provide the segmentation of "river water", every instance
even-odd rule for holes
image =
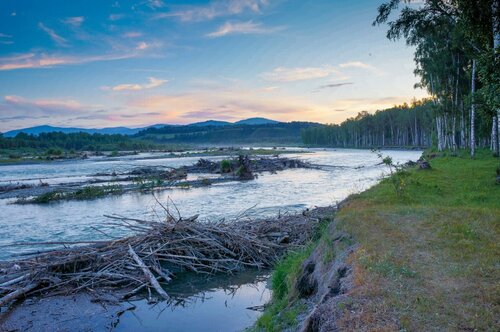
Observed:
[[[252,217],[274,216],[280,213],[301,211],[306,208],[335,204],[353,193],[360,192],[377,183],[388,170],[374,152],[366,150],[334,149],[304,149],[304,152],[285,156],[299,158],[317,165],[321,165],[319,169],[290,169],[275,174],[265,173],[253,181],[220,183],[205,187],[185,189],[179,188],[166,190],[154,193],[157,199],[173,208],[171,201],[185,218],[198,213],[202,220],[234,219],[244,213]],[[107,234],[118,236],[122,235],[123,230],[105,228],[101,225],[107,221],[103,214],[116,214],[134,218],[156,218],[163,213],[151,193],[129,193],[119,196],[112,196],[89,201],[65,201],[42,205],[23,205],[11,204],[15,199],[0,199],[0,246],[20,242],[95,240],[107,238],[96,229],[105,230]],[[253,275],[249,281],[245,279],[234,281],[215,282],[213,287],[198,287],[194,287],[192,292],[183,296],[187,301],[180,306],[164,308],[159,305],[151,306],[142,301],[138,301],[136,310],[124,314],[115,329],[120,331],[149,330],[161,330],[171,322],[180,331],[198,330],[205,327],[205,331],[229,331],[240,330],[252,324],[259,313],[245,308],[266,303],[270,295],[265,282]],[[0,186],[10,183],[37,183],[41,181],[51,184],[87,181],[96,173],[125,172],[137,167],[157,165],[175,167],[193,164],[200,157],[189,157],[173,158],[167,155],[143,154],[110,159],[103,158],[36,164],[0,166]],[[420,158],[421,151],[381,151],[401,163]],[[24,247],[3,247],[0,251],[0,259],[7,259],[34,248]],[[210,319],[210,325],[204,326],[204,319]],[[224,157],[207,157],[207,159],[220,160]],[[178,289],[186,291],[185,284]]]

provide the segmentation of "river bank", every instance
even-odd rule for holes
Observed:
[[[255,325],[257,330],[277,331],[284,329],[312,331],[351,330],[497,330],[499,325],[498,260],[500,249],[498,242],[500,231],[500,185],[496,184],[496,174],[498,159],[491,157],[489,151],[480,151],[476,159],[472,161],[467,154],[445,153],[428,155],[431,169],[425,170],[410,169],[402,195],[397,195],[390,177],[363,193],[350,196],[336,214],[334,222],[325,231],[320,239],[306,249],[287,256],[276,268],[273,274],[273,303]],[[328,278],[317,278],[325,274],[329,270]]]

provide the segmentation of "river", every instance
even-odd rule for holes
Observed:
[[[184,218],[198,213],[202,220],[234,219],[244,213],[249,217],[275,216],[280,213],[301,211],[306,208],[335,204],[351,194],[362,191],[377,183],[388,170],[380,161],[376,154],[368,150],[334,149],[304,149],[303,152],[285,156],[299,158],[316,165],[322,165],[317,169],[290,169],[273,174],[269,173],[261,174],[256,180],[241,182],[226,182],[204,187],[186,189],[178,188],[155,192],[156,198],[180,213]],[[0,199],[0,245],[4,246],[16,242],[49,241],[69,241],[107,239],[104,233],[116,236],[124,235],[122,230],[106,228],[104,214],[116,214],[134,218],[161,218],[163,213],[151,193],[129,193],[87,201],[64,201],[41,205],[24,205],[12,204],[14,199]],[[268,301],[270,294],[262,273],[258,276],[245,274],[237,280],[218,280],[212,284],[203,279],[202,286],[191,280],[190,285],[196,284],[188,293],[181,296],[185,301],[182,306],[172,307],[151,306],[144,301],[137,301],[135,311],[124,313],[115,329],[121,331],[130,331],[144,329],[156,331],[172,323],[181,330],[198,330],[207,318],[211,320],[205,330],[220,331],[240,330],[252,324],[258,316],[258,312],[246,308],[261,305]],[[143,154],[114,158],[98,158],[36,164],[8,165],[0,166],[0,186],[12,183],[37,183],[41,181],[51,184],[85,181],[97,173],[117,171],[121,172],[142,166],[160,165],[174,167],[193,164],[200,157],[187,157],[173,158],[165,154]],[[421,151],[390,150],[381,153],[391,156],[395,162],[402,163],[420,158]],[[0,259],[8,259],[20,253],[34,250],[26,246],[21,247],[7,246],[0,251]],[[185,285],[170,286],[169,291],[184,293],[188,290]],[[206,157],[215,160],[224,159],[220,157]]]

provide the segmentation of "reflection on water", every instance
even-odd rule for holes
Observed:
[[[270,300],[270,292],[267,286],[266,275],[261,272],[253,271],[247,271],[231,276],[196,276],[187,278],[179,278],[166,288],[170,296],[182,299],[169,304],[162,302],[155,305],[150,305],[144,300],[131,302],[136,308],[123,314],[113,331],[207,331],[240,331],[252,325],[259,316],[260,312],[249,308],[261,306]]]
[[[231,219],[248,209],[252,208],[249,212],[253,217],[270,216],[287,211],[296,212],[308,207],[329,205],[338,202],[350,194],[363,190],[377,182],[386,170],[375,154],[367,150],[315,149],[314,153],[300,154],[293,156],[324,166],[318,170],[290,169],[275,174],[265,173],[254,181],[221,183],[206,187],[187,189],[172,189],[155,193],[159,200],[166,202],[169,197],[174,201],[181,214],[185,217],[200,213],[200,219]],[[46,205],[11,205],[12,199],[0,199],[0,245],[16,242],[45,241],[68,241],[106,239],[104,235],[95,229],[107,221],[103,214],[117,214],[135,218],[154,218],[157,204],[152,194],[131,193],[121,196],[112,196],[89,201],[70,201],[56,202]],[[43,178],[45,182],[57,183],[74,181],[99,172],[126,171],[143,165],[158,165],[174,167],[195,163],[198,157],[151,159],[151,153],[136,156],[120,158],[109,161],[90,160],[49,163],[37,165],[18,165],[0,166],[0,185],[10,181],[29,182]],[[417,151],[388,151],[384,153],[392,156],[395,162],[404,162],[418,159],[421,153]],[[19,253],[33,250],[28,247],[7,247],[0,251],[0,260]],[[107,229],[114,236],[123,235],[124,229]],[[222,156],[209,159],[222,160]]]

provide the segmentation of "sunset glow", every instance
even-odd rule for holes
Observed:
[[[425,92],[412,87],[417,80],[413,74],[412,50],[401,43],[386,40],[384,28],[371,26],[379,1],[285,0],[124,1],[104,2],[95,0],[82,2],[66,1],[3,1],[0,5],[0,131],[44,124],[60,126],[97,127],[122,126],[137,127],[157,123],[182,124],[211,119],[234,121],[250,117],[264,117],[282,121],[313,121],[325,123],[338,123],[362,110],[373,111],[426,96]]]

